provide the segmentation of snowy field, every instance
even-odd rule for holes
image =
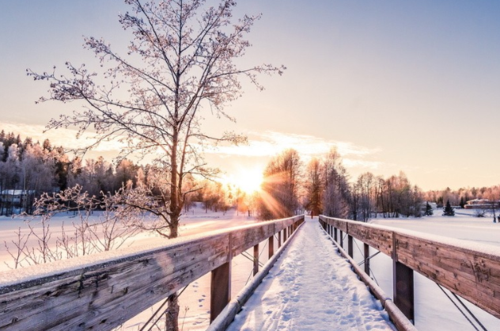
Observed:
[[[201,208],[193,208],[181,217],[181,224],[179,232],[181,237],[208,232],[224,228],[234,227],[242,225],[251,224],[256,221],[254,217],[249,217],[243,213],[238,213],[234,210],[230,210],[226,213],[209,211],[207,212]],[[4,243],[6,243],[12,251],[14,247],[12,241],[16,239],[16,231],[20,228],[24,234],[28,233],[28,226],[24,223],[22,218],[14,217],[0,216],[0,272],[10,270],[9,266],[13,265],[12,258],[8,253]],[[55,239],[61,235],[63,224],[66,232],[71,232],[73,228],[72,224],[80,221],[71,213],[56,214],[50,221],[51,242],[55,243]],[[153,241],[159,241],[167,240],[154,233],[143,232],[135,235],[124,243],[122,247],[127,247],[142,246]],[[95,212],[89,219],[89,223],[98,223],[102,215],[99,212]],[[40,236],[42,229],[38,219],[34,219],[31,224]],[[27,245],[33,247],[36,245],[36,239],[32,236]]]

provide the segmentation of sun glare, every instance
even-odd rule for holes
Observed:
[[[256,168],[254,169],[243,169],[239,170],[236,174],[228,176],[226,179],[227,182],[232,184],[239,188],[248,194],[255,192],[260,190],[262,181],[263,181],[262,170]]]

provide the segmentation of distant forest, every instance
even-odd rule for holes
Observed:
[[[0,138],[0,215],[9,215],[22,212],[33,213],[33,201],[44,193],[58,192],[74,186],[79,185],[91,195],[98,197],[103,193],[114,193],[123,186],[136,187],[137,181],[148,182],[148,175],[154,168],[150,165],[139,165],[127,159],[122,159],[115,164],[107,161],[102,156],[95,159],[88,159],[84,161],[79,157],[70,158],[61,146],[56,147],[47,139],[40,143],[30,138],[22,139],[21,135],[1,130]],[[193,201],[202,201],[207,209],[226,210],[230,207],[226,201],[230,195],[232,205],[236,200],[241,201],[242,192],[215,182],[199,183],[202,188],[193,195],[184,208],[189,209]],[[187,185],[194,185],[191,179]]]
[[[353,181],[342,164],[342,157],[334,149],[322,159],[313,159],[304,167],[297,151],[290,149],[272,158],[263,173],[264,181],[261,194],[249,195],[234,186],[204,179],[189,178],[185,184],[195,188],[183,207],[187,212],[195,201],[202,203],[206,210],[224,211],[234,207],[245,213],[257,213],[260,218],[267,219],[290,216],[305,209],[314,214],[323,213],[330,216],[366,221],[371,218],[378,217],[421,216],[425,211],[425,202],[436,202],[440,208],[448,201],[454,206],[463,205],[469,200],[481,198],[495,200],[500,199],[500,186],[436,190],[424,192],[417,186],[411,184],[404,173],[385,179],[367,172]],[[0,215],[9,215],[22,212],[33,213],[33,201],[44,193],[58,192],[79,185],[91,195],[112,194],[123,187],[135,188],[139,182],[144,183],[154,180],[154,167],[150,165],[139,165],[125,158],[113,164],[100,157],[83,161],[78,157],[69,157],[61,146],[55,146],[47,139],[42,142],[1,130],[0,138]]]

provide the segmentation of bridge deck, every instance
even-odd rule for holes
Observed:
[[[388,320],[388,315],[382,308],[379,302],[374,299],[366,287],[351,270],[349,265],[339,254],[319,225],[316,218],[307,220],[271,271],[246,304],[242,311],[238,314],[228,330],[390,330],[394,330],[393,326]]]

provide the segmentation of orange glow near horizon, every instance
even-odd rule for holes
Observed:
[[[256,191],[260,191],[262,182],[263,180],[262,169],[256,168],[250,168],[248,169],[239,169],[235,174],[231,174],[222,178],[222,181],[236,186],[246,193],[251,194]]]

